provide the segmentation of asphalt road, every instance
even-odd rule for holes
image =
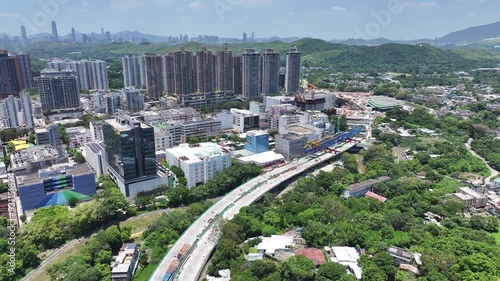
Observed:
[[[498,176],[500,174],[497,170],[493,169],[483,157],[479,155],[471,148],[471,144],[473,140],[474,139],[470,138],[465,145],[466,145],[467,149],[475,156],[479,158],[485,163],[487,167],[490,171],[491,175],[488,177],[484,179],[485,184],[487,184],[491,183],[491,179]]]
[[[325,153],[314,159],[306,157],[297,160],[266,174],[253,179],[229,193],[198,218],[186,231],[178,240],[169,251],[153,275],[150,280],[157,281],[161,281],[172,261],[176,258],[177,254],[184,244],[188,244],[192,246],[183,265],[181,266],[180,273],[176,280],[189,281],[193,280],[198,280],[200,274],[210,255],[218,241],[218,234],[213,222],[216,218],[216,215],[221,214],[224,219],[230,220],[237,214],[242,207],[247,206],[253,203],[266,193],[285,181],[319,164],[332,158],[338,154]],[[343,152],[356,144],[353,143],[347,143],[337,150]]]

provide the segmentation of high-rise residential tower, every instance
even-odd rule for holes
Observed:
[[[126,100],[127,110],[131,113],[136,113],[141,111],[144,110],[144,96],[141,92],[141,91],[134,88],[124,88],[123,91]]]
[[[59,111],[79,109],[80,107],[80,96],[78,86],[77,78],[73,70],[65,70],[61,71],[51,70],[42,70],[41,75],[37,80],[42,108],[43,113],[49,113],[53,111]]]
[[[292,95],[296,94],[300,92],[300,81],[301,59],[301,53],[295,48],[290,48],[287,54],[286,73],[286,82],[285,80],[286,94],[288,95]]]
[[[7,50],[0,50],[0,98],[5,98],[11,95],[17,95],[23,87],[23,81],[20,67],[17,58],[14,56],[9,56]]]
[[[21,53],[17,55],[16,56],[18,65],[21,73],[21,77],[23,82],[22,84],[23,84],[22,88],[25,89],[34,87],[33,86],[33,81],[34,83],[31,65],[30,54]]]
[[[173,54],[165,54],[163,55],[162,56],[162,75],[163,79],[164,89],[167,93],[175,93],[175,89],[174,68],[174,59]]]
[[[261,58],[259,54],[253,49],[246,49],[242,56],[242,95],[243,99],[248,100],[255,100],[259,99],[260,94],[261,76]]]
[[[140,63],[138,63],[142,60],[142,56],[127,55],[129,56],[125,56],[122,58],[122,62],[124,81],[124,87],[138,87],[138,88],[142,86],[141,79],[141,70]]]
[[[175,93],[180,96],[194,92],[194,81],[193,77],[194,73],[193,68],[193,58],[192,53],[184,50],[184,48],[180,48],[182,50],[174,52],[174,71],[175,89]]]
[[[229,91],[233,90],[233,56],[231,51],[228,51],[227,45],[223,45],[220,50],[216,52],[216,70],[215,75],[216,83],[216,87],[215,87],[217,91]]]
[[[215,61],[214,56],[211,51],[208,51],[206,47],[203,47],[202,50],[196,52],[196,61],[195,65],[196,79],[197,84],[196,90],[201,93],[206,93],[214,91],[215,69]]]
[[[68,69],[74,70],[76,75],[78,79],[80,89],[85,90],[91,89],[102,90],[109,90],[109,81],[107,71],[107,65],[105,61],[96,60],[94,61],[83,60],[81,61],[59,60],[53,60],[47,64],[49,70],[50,69],[59,71],[63,70]]]
[[[157,101],[163,96],[164,88],[162,70],[162,56],[159,54],[150,53],[144,55],[145,68],[146,76],[146,85],[148,98],[152,100]]]
[[[23,119],[25,128],[33,128],[34,126],[33,114],[32,105],[31,99],[29,93],[25,91],[23,91],[20,95],[21,105],[23,112]]]
[[[261,93],[266,96],[267,95],[279,94],[279,74],[280,68],[279,63],[280,59],[280,55],[272,49],[266,49],[262,56],[262,84]]]
[[[243,79],[242,72],[243,57],[238,55],[233,57],[233,90],[235,95],[241,95],[242,93],[242,87],[243,89],[242,83]]]

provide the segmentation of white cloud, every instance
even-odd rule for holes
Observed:
[[[205,8],[205,6],[202,2],[198,1],[193,2],[189,3],[189,8],[196,9],[201,9]]]
[[[416,8],[435,8],[439,7],[438,3],[434,1],[421,2],[419,1],[412,1],[410,2],[402,2],[401,5],[404,8],[411,8],[409,7]]]
[[[21,16],[21,14],[17,13],[10,13],[0,12],[0,17],[15,18],[17,18]]]
[[[144,6],[144,5],[141,0],[114,0],[110,2],[110,5],[113,10],[123,10],[136,9]]]
[[[335,6],[330,9],[336,12],[343,12],[347,11],[347,9],[343,7],[339,6]]]

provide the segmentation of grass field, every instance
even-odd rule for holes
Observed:
[[[132,234],[140,232],[147,230],[148,226],[156,222],[161,216],[164,212],[164,210],[158,210],[147,214],[145,214],[134,217],[131,218],[126,221],[120,223],[120,226],[128,226],[132,227]]]
[[[134,275],[133,281],[148,281],[158,266],[160,264],[149,264],[149,265],[142,269],[137,270],[137,271]]]
[[[497,233],[492,234],[495,238],[498,245],[500,245],[500,228],[499,228]]]
[[[63,262],[67,257],[74,255],[78,255],[85,244],[85,242],[89,240],[90,239],[86,238],[80,241],[69,247],[49,264],[46,268],[52,264]],[[50,280],[49,276],[47,275],[46,270],[42,270],[37,273],[38,274],[33,275],[30,281],[45,281]]]

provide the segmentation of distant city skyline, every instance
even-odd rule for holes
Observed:
[[[448,0],[444,1],[418,0],[395,0],[377,1],[355,0],[322,0],[312,1],[290,0],[198,0],[192,1],[170,0],[88,0],[84,1],[62,0],[40,1],[53,4],[45,7],[37,2],[3,2],[0,17],[2,24],[1,33],[21,37],[20,25],[26,26],[28,35],[39,33],[51,33],[51,21],[57,21],[58,37],[67,37],[73,27],[80,33],[102,33],[101,28],[112,33],[128,30],[163,36],[179,34],[187,34],[191,37],[202,35],[216,35],[222,37],[241,38],[244,31],[250,38],[253,31],[256,38],[278,37],[312,37],[326,40],[356,38],[372,39],[383,37],[396,40],[404,40],[441,37],[451,32],[469,27],[491,23],[500,20],[500,2],[491,0]]]

